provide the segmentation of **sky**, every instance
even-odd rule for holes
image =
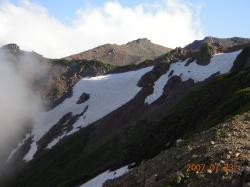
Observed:
[[[16,43],[26,50],[34,50],[48,57],[57,58],[79,52],[107,43],[123,44],[136,39],[145,37],[158,44],[173,48],[179,46],[183,47],[194,40],[201,39],[206,36],[224,37],[231,37],[235,36],[244,37],[250,37],[250,25],[248,19],[250,16],[250,0],[154,0],[156,1],[143,0],[71,0],[0,0],[0,45],[12,42]]]

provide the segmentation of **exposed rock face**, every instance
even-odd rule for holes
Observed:
[[[231,38],[220,38],[210,37],[206,37],[202,40],[196,40],[192,43],[184,47],[186,50],[193,51],[199,51],[203,44],[206,43],[210,44],[211,45],[219,51],[222,52],[220,51],[226,50],[232,48],[236,46],[250,45],[250,39],[246,38],[241,38],[237,37]]]
[[[17,54],[15,53],[20,52],[20,49],[18,45],[16,44],[8,44],[4,46],[3,45],[2,50],[7,51],[13,54]]]
[[[59,104],[72,94],[72,90],[71,89],[75,83],[81,79],[81,78],[89,76],[89,77],[103,75],[115,68],[110,65],[106,65],[100,62],[93,60],[87,61],[89,60],[73,61],[74,62],[63,60],[50,60],[49,65],[50,65],[48,75],[43,80],[38,82],[36,85],[37,90],[49,101],[48,105],[53,108],[55,106]]]
[[[70,96],[71,88],[78,80],[84,77],[89,76],[95,76],[102,75],[115,68],[110,65],[106,65],[100,62],[93,60],[82,60],[72,62],[65,60],[48,59],[37,53],[33,52],[29,52],[21,50],[19,46],[15,44],[9,44],[0,48],[0,55],[6,60],[10,63],[19,66],[21,61],[25,63],[26,59],[32,63],[41,64],[45,71],[41,76],[33,76],[29,82],[34,91],[41,96],[43,100],[45,105],[49,107],[53,107],[62,102],[66,97]]]
[[[90,50],[77,54],[65,58],[63,59],[70,60],[81,60],[85,59],[90,60],[96,59],[95,60],[103,61],[102,62],[114,65],[121,66],[133,64],[137,64],[145,60],[152,59],[153,59],[170,51],[172,49],[155,44],[151,43],[151,41],[147,39],[139,39],[134,41],[133,41],[123,45],[106,44]]]
[[[137,85],[143,89],[130,101],[98,120],[88,126],[81,129],[75,134],[65,137],[56,145],[51,149],[46,148],[48,144],[56,137],[60,137],[65,128],[68,132],[77,120],[86,112],[86,108],[82,107],[82,113],[78,115],[74,115],[70,112],[64,115],[42,139],[39,143],[38,151],[34,158],[31,162],[25,164],[25,172],[21,172],[17,174],[16,178],[12,179],[10,185],[15,186],[14,182],[18,181],[20,186],[76,186],[87,181],[101,173],[109,169],[114,169],[135,162],[138,164],[143,160],[152,158],[167,147],[176,151],[172,153],[166,153],[172,157],[164,160],[158,164],[165,168],[160,173],[158,166],[154,168],[155,161],[150,166],[145,161],[140,165],[139,172],[134,175],[129,175],[132,179],[123,179],[110,183],[119,186],[134,186],[141,185],[152,186],[155,184],[159,184],[163,186],[161,182],[164,178],[166,173],[169,173],[171,169],[176,167],[176,162],[180,160],[178,167],[183,167],[189,157],[190,147],[187,147],[190,141],[197,150],[208,154],[207,145],[212,146],[217,145],[217,140],[207,138],[206,136],[195,136],[194,140],[199,140],[206,145],[200,148],[196,142],[191,141],[185,139],[185,142],[178,142],[178,147],[173,146],[177,139],[183,138],[188,132],[192,132],[202,125],[203,120],[209,120],[208,116],[213,116],[216,109],[221,112],[225,108],[232,105],[231,103],[222,105],[223,99],[238,90],[232,86],[242,84],[242,89],[248,86],[249,81],[240,77],[240,81],[231,74],[229,75],[214,77],[213,82],[209,82],[211,77],[201,83],[195,83],[193,79],[188,79],[184,81],[181,78],[182,74],[173,76],[174,72],[169,73],[171,77],[165,85],[161,96],[151,104],[145,104],[145,98],[153,93],[155,82],[164,74],[169,70],[170,64],[182,59],[191,58],[190,63],[187,62],[184,68],[190,65],[196,57],[184,50],[177,48],[174,52],[161,57],[154,61],[155,66],[153,70],[143,75]],[[81,60],[75,61],[62,60],[50,60],[50,75],[40,86],[46,90],[45,94],[53,102],[54,106],[59,104],[72,94],[72,87],[81,77],[101,75],[110,72],[114,66],[99,63],[96,61]],[[185,173],[178,170],[168,177],[174,177],[178,183],[184,182]],[[246,51],[238,61],[242,62],[241,66],[236,68],[239,70],[248,63],[249,53]],[[84,103],[93,98],[83,91],[77,103]],[[207,83],[207,82],[214,87],[202,88],[200,87]],[[222,83],[215,81],[218,79],[230,79]],[[189,96],[190,92],[199,89],[194,95]],[[135,41],[125,45],[137,45]],[[181,160],[180,155],[185,155],[185,159]],[[223,89],[217,89],[224,85],[227,86]],[[170,165],[170,170],[166,167],[166,163]],[[220,109],[219,106],[227,106]],[[20,157],[18,161],[23,162]],[[144,43],[139,40],[138,43]]]
[[[11,43],[13,44],[8,44],[1,47],[0,50],[0,54],[4,55],[4,57],[11,61],[16,63],[16,62],[20,61],[20,58],[23,58],[25,56],[30,56],[28,57],[33,58],[38,61],[45,62],[43,63],[48,62],[48,58],[46,58],[39,54],[35,52],[30,52],[21,50],[19,46],[17,44]]]
[[[62,102],[66,97],[70,96],[71,87],[80,79],[87,76],[95,76],[102,75],[114,69],[110,64],[123,65],[132,64],[156,57],[169,51],[170,49],[152,43],[146,39],[139,39],[120,46],[108,44],[83,53],[83,54],[76,55],[66,58],[71,61],[63,60],[56,60],[44,58],[43,56],[34,52],[30,52],[22,51],[18,45],[14,44],[8,44],[0,48],[0,53],[4,53],[5,58],[9,61],[17,64],[23,56],[29,56],[38,62],[46,66],[47,72],[43,77],[40,77],[31,81],[36,92],[41,95],[44,101],[46,101],[45,105],[49,107],[53,107]],[[107,65],[92,59],[103,60]]]
[[[85,102],[89,99],[90,95],[86,93],[83,93],[80,97],[77,103],[77,104],[81,104]]]

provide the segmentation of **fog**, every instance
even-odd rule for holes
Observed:
[[[29,125],[31,125],[33,120],[39,113],[43,109],[41,100],[39,96],[32,90],[32,81],[39,78],[41,76],[46,72],[46,68],[30,53],[19,55],[18,58],[12,55],[8,52],[3,52],[1,49],[0,58],[0,163],[2,166],[1,161],[5,162],[8,155],[15,144],[18,138],[21,138],[21,133],[26,134],[22,131]],[[1,172],[1,166],[0,168],[0,174]]]

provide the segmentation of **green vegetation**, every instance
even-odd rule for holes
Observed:
[[[180,47],[178,47],[174,49],[162,56],[156,59],[156,62],[159,63],[170,63],[180,59],[184,59],[187,58],[187,51],[186,51]]]
[[[102,61],[94,60],[74,60],[70,61],[63,59],[59,59],[57,60],[53,60],[52,63],[53,64],[67,66],[80,66],[80,69],[86,68],[90,68],[94,66],[95,67],[101,67],[108,71],[109,71],[113,70],[116,66],[101,62]]]
[[[193,91],[185,97],[173,108],[161,119],[158,121],[151,121],[147,119],[137,122],[136,125],[131,125],[128,130],[126,135],[127,139],[127,147],[128,155],[130,155],[130,159],[134,158],[139,159],[143,157],[149,158],[164,148],[165,142],[170,142],[174,143],[176,139],[185,136],[191,136],[196,132],[202,131],[209,128],[234,116],[250,110],[250,99],[249,95],[250,79],[250,68],[237,73],[233,73],[214,77],[204,85],[198,89]]]
[[[121,128],[119,132],[110,132],[109,137],[106,137],[100,145],[96,147],[90,145],[86,151],[85,146],[95,130],[92,125],[82,130],[74,136],[70,137],[62,142],[53,150],[43,156],[38,160],[33,161],[30,166],[30,172],[23,174],[22,178],[26,178],[26,182],[38,186],[44,186],[45,182],[49,186],[71,187],[79,182],[86,181],[95,176],[98,172],[102,172],[111,167],[117,168],[127,163],[141,160],[152,157],[161,151],[164,147],[166,142],[173,142],[182,136],[192,136],[195,131],[201,131],[217,124],[237,114],[250,110],[250,68],[237,73],[223,75],[215,77],[200,88],[192,92],[182,99],[173,109],[166,113],[165,117],[156,121],[152,121],[146,119],[130,124],[128,128]],[[45,178],[48,181],[44,182]],[[34,173],[31,171],[37,171]]]
[[[124,72],[137,70],[143,68],[154,65],[154,61],[152,60],[147,60],[143,62],[142,62],[139,64],[135,64],[124,66],[118,66],[114,68],[114,69],[109,72],[110,73],[120,73]]]
[[[209,43],[205,43],[201,46],[200,50],[199,59],[201,60],[205,60],[205,61],[210,59],[216,52],[216,50],[214,46],[213,46]]]
[[[116,131],[110,131],[105,135],[101,134],[95,126],[88,126],[72,136],[68,137],[58,144],[55,148],[40,156],[40,158],[31,162],[28,166],[25,171],[21,173],[15,181],[19,181],[18,186],[51,186],[70,187],[90,179],[97,174],[111,168],[118,168],[129,163],[137,162],[153,157],[165,148],[166,142],[174,143],[178,138],[191,136],[196,132],[202,131],[228,119],[236,115],[250,110],[250,69],[245,69],[238,72],[231,73],[214,77],[206,82],[201,86],[191,92],[186,96],[175,106],[170,110],[165,112],[163,118],[153,121],[150,117],[132,122],[116,129]],[[214,136],[221,137],[221,133],[219,132]],[[95,145],[89,144],[91,139]],[[178,178],[176,182],[180,182]]]
[[[123,66],[117,66],[109,64],[96,60],[74,60],[70,61],[63,59],[59,59],[57,60],[53,60],[52,63],[58,65],[62,65],[68,67],[76,66],[78,68],[82,70],[90,68],[95,68],[97,67],[103,69],[105,73],[119,73],[136,70],[146,67],[154,65],[154,61],[152,60],[144,60],[146,61],[139,63],[141,64],[135,64]]]
[[[250,83],[249,68],[239,73],[235,73],[218,76],[213,78],[206,84],[199,89],[191,93],[187,96],[177,105],[172,109],[170,113],[165,117],[164,121],[171,122],[170,124],[176,124],[176,130],[182,127],[187,131],[198,130],[203,130],[219,123],[228,119],[233,116],[244,112],[250,110],[250,104],[249,89]]]
[[[173,187],[169,184],[167,184],[163,187]]]

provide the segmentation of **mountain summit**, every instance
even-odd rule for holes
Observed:
[[[186,46],[185,47],[186,50],[195,51],[199,51],[202,45],[205,43],[209,44],[213,46],[219,50],[223,50],[222,51],[229,48],[233,48],[239,46],[250,45],[250,39],[248,38],[235,37],[229,38],[219,38],[210,36],[208,36],[203,39],[204,40],[196,40],[190,44],[189,44]]]
[[[135,64],[137,64],[141,62],[149,59],[153,59],[170,51],[172,49],[165,47],[153,43],[149,40],[143,37],[142,39],[138,39],[122,45],[110,44],[106,44],[87,51],[82,52],[78,54],[72,55],[64,58],[64,59],[69,60],[93,60],[93,59],[101,61],[109,64],[121,66]]]

